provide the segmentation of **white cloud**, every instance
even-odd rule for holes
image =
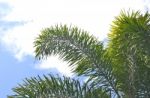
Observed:
[[[72,73],[71,72],[71,66],[68,66],[67,62],[62,61],[64,60],[59,59],[59,56],[50,56],[50,57],[45,60],[44,60],[35,66],[37,69],[48,69],[55,68],[61,73],[67,76],[71,76],[74,74]]]
[[[102,0],[104,1],[96,0],[7,0],[4,2],[8,2],[13,8],[11,13],[5,17],[5,20],[28,21],[27,23],[22,26],[17,27],[5,33],[2,39],[4,44],[9,47],[9,50],[13,52],[18,60],[22,60],[26,55],[30,55],[34,56],[34,53],[33,42],[35,38],[40,32],[42,28],[49,27],[49,26],[61,23],[66,24],[72,24],[77,26],[88,31],[92,34],[96,36],[101,40],[102,40],[107,37],[107,34],[109,31],[110,26],[111,22],[114,18],[114,16],[118,15],[121,9],[129,9],[129,8],[137,10],[144,10],[145,3],[141,0]],[[48,58],[47,61],[43,61],[39,66],[39,68],[51,68],[55,67],[56,68],[61,72],[65,74],[71,73],[65,63],[61,68],[59,64],[61,64],[59,60],[54,62],[55,57],[52,58]]]
[[[10,30],[5,33],[2,39],[3,43],[10,48],[7,48],[14,53],[16,58],[19,60],[22,60],[23,57],[27,55],[33,55],[34,50],[33,47],[33,42],[35,37],[39,31],[39,29],[32,28],[33,26],[34,28],[34,26],[38,28],[39,27],[35,24],[31,23],[28,23],[22,26],[19,26]]]

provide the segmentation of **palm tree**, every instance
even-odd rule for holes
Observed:
[[[24,83],[13,89],[16,93],[16,97],[10,96],[10,98],[109,98],[113,97],[118,98],[150,98],[150,65],[150,15],[147,11],[145,14],[141,14],[138,10],[137,12],[132,11],[124,12],[126,11],[121,11],[120,15],[114,19],[111,29],[111,33],[109,33],[108,44],[105,48],[102,42],[101,42],[93,36],[89,35],[87,31],[82,30],[72,26],[68,27],[65,25],[56,25],[56,26],[44,29],[39,36],[35,41],[35,49],[36,56],[39,60],[47,57],[50,55],[54,55],[58,54],[63,60],[68,62],[74,68],[73,72],[79,76],[84,76],[89,79],[85,83],[81,83],[77,80],[65,77],[62,78],[58,76],[57,77],[50,75],[50,77],[44,76],[44,78],[39,77],[37,78],[25,79]]]
[[[117,19],[113,21],[111,32],[109,35],[109,40],[110,40],[107,51],[108,51],[108,54],[112,59],[113,64],[112,64],[118,79],[123,85],[122,86],[124,94],[129,98],[149,98],[150,96],[150,74],[150,25],[150,15],[147,11],[144,15],[139,12],[140,11],[135,12],[133,11],[125,13],[123,10],[119,16],[115,18]]]

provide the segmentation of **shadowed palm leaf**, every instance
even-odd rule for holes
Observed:
[[[45,76],[45,74],[43,78],[39,77],[35,77],[28,79],[26,78],[24,81],[24,83],[13,89],[16,93],[16,95],[10,96],[7,98],[95,98],[102,97],[109,98],[108,95],[104,94],[101,90],[97,89],[95,89],[89,86],[85,83],[84,82],[81,86],[80,81],[65,77],[61,78],[58,76],[55,77],[51,75]]]

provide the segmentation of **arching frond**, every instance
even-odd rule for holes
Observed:
[[[67,27],[66,25],[62,25],[58,26],[57,24],[57,26],[44,29],[35,42],[35,46],[36,50],[35,49],[36,57],[40,59],[48,56],[51,55],[59,54],[63,60],[68,61],[71,66],[77,65],[75,66],[77,67],[73,70],[79,75],[84,75],[92,77],[98,77],[94,79],[96,79],[97,83],[102,84],[104,84],[98,87],[101,87],[103,89],[107,89],[107,91],[113,91],[114,93],[119,95],[116,88],[117,82],[113,75],[112,70],[111,63],[104,57],[105,51],[103,48],[103,44],[94,37],[89,35],[88,32],[77,28],[78,27]]]
[[[27,78],[25,79],[23,84],[19,84],[19,86],[14,88],[13,87],[13,91],[17,94],[8,97],[11,98],[105,98],[103,97],[108,98],[108,95],[107,95],[100,90],[89,87],[86,83],[80,84],[81,83],[77,80],[75,80],[70,78],[64,77],[62,78],[58,76],[55,77],[52,75],[45,76],[45,74],[43,78],[39,77],[41,76],[35,77],[33,77],[29,79]]]

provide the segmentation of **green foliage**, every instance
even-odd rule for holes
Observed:
[[[49,75],[47,76],[44,75],[42,79],[39,75],[38,77],[33,77],[29,79],[27,78],[25,79],[23,84],[19,84],[19,86],[13,89],[17,94],[12,96],[7,97],[10,98],[94,98],[103,97],[108,98],[108,96],[104,94],[103,93],[103,92],[98,89],[95,89],[89,86],[85,83],[84,82],[81,86],[80,81],[65,77],[62,78],[58,76]]]
[[[35,42],[35,48],[36,46],[35,54],[36,52],[36,57],[40,59],[48,56],[54,54],[52,55],[59,54],[66,62],[67,60],[71,67],[72,66],[76,65],[76,67],[74,71],[75,72],[79,75],[83,75],[88,76],[90,77],[89,81],[97,81],[93,83],[95,84],[96,83],[99,85],[95,85],[100,87],[103,89],[107,89],[108,93],[110,91],[116,92],[114,93],[118,94],[116,86],[117,84],[114,78],[112,73],[112,69],[110,64],[108,60],[106,62],[105,60],[104,56],[103,58],[105,52],[104,51],[102,43],[95,38],[96,37],[91,36],[85,31],[81,30],[76,27],[67,27],[65,24],[64,26],[60,25],[61,26],[57,26],[44,29]],[[100,85],[98,84],[104,84],[102,85],[98,86]]]
[[[126,11],[121,11],[120,15],[115,18],[111,27],[111,32],[108,36],[109,40],[108,45],[105,49],[103,46],[103,43],[101,42],[93,36],[89,35],[87,31],[82,30],[72,26],[68,27],[65,25],[56,26],[44,29],[41,33],[36,39],[34,43],[35,47],[36,58],[40,60],[46,58],[51,55],[60,55],[60,58],[69,63],[73,68],[73,72],[79,76],[83,76],[88,77],[88,82],[81,84],[78,80],[74,80],[70,78],[65,77],[61,78],[59,76],[55,77],[50,75],[50,77],[44,76],[44,78],[39,77],[37,78],[26,79],[23,84],[13,89],[17,93],[15,98],[20,98],[28,96],[24,98],[40,98],[42,95],[42,98],[49,98],[49,96],[57,98],[109,98],[113,97],[122,98],[150,98],[150,65],[150,15],[147,11],[145,14],[142,14],[138,11],[132,11],[124,12]]]
[[[122,90],[126,93],[139,96],[143,93],[146,96],[150,96],[148,93],[150,90],[150,84],[149,86],[150,80],[150,75],[149,77],[150,72],[150,68],[148,67],[150,64],[150,15],[148,12],[143,15],[138,10],[137,12],[131,11],[127,11],[129,12],[122,11],[120,15],[113,21],[111,32],[109,35],[109,42],[108,51],[107,49],[109,55],[112,59],[116,74],[118,79],[124,84],[122,88],[124,88]]]

